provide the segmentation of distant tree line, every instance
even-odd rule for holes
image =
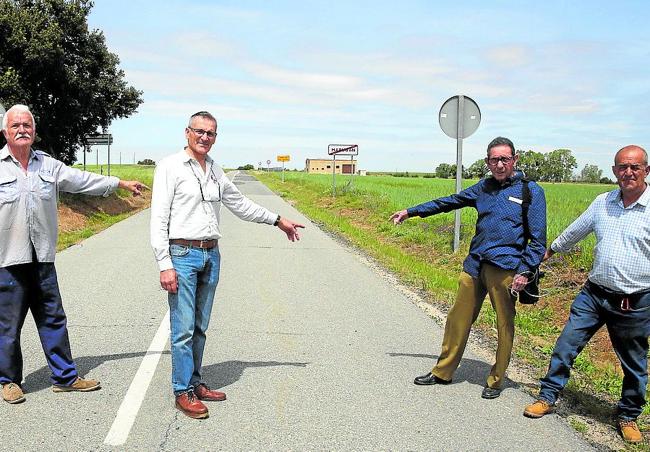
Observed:
[[[574,175],[574,171],[577,167],[577,162],[569,149],[557,149],[547,153],[543,153],[530,150],[526,151],[517,150],[518,158],[517,169],[523,171],[527,178],[544,182],[567,182],[572,181],[590,183],[614,183],[608,178],[603,176],[603,171],[597,165],[587,164],[578,175]],[[479,179],[488,175],[489,171],[484,159],[479,159],[467,168],[463,167],[463,178],[472,179]],[[435,176],[439,178],[455,178],[457,166],[455,164],[441,163],[435,170]]]

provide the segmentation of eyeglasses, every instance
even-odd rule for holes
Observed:
[[[615,171],[623,173],[628,171],[626,170],[630,169],[634,173],[642,171],[645,169],[645,166],[640,164],[620,164],[613,167]]]
[[[206,130],[193,128],[188,126],[188,129],[192,130],[195,134],[199,136],[203,136],[205,134],[208,138],[212,139],[216,137],[217,136],[217,132],[207,131]]]
[[[513,161],[514,160],[514,156],[504,156],[502,157],[494,157],[486,158],[486,161],[488,165],[492,166],[496,166],[500,162],[505,165],[506,165]]]
[[[220,193],[220,185],[217,178],[214,174],[211,165],[210,170],[209,182],[211,179],[213,183],[216,184],[217,191],[215,195],[214,190],[206,190],[208,194],[207,200],[204,194],[203,185],[199,177],[196,173],[191,163],[190,164],[191,170],[199,185],[200,192],[201,196],[203,202],[221,202]]]

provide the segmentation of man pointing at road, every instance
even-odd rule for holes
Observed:
[[[2,119],[2,130],[8,144],[0,151],[0,378],[3,400],[15,404],[25,400],[21,386],[23,367],[20,334],[28,309],[32,312],[51,373],[54,392],[85,391],[100,389],[99,381],[79,377],[71,354],[66,317],[62,304],[54,263],[58,231],[57,202],[59,191],[107,196],[120,187],[138,195],[145,186],[138,181],[122,181],[115,177],[107,177],[71,168],[41,151],[32,149],[37,126],[27,105],[13,105]]]
[[[219,278],[220,260],[218,241],[221,237],[220,222],[221,203],[242,220],[277,226],[292,241],[299,240],[298,228],[305,227],[267,210],[243,196],[208,154],[217,138],[217,121],[209,112],[201,111],[192,115],[185,130],[187,145],[183,150],[162,160],[155,169],[151,215],[151,242],[160,271],[160,285],[167,291],[170,310],[172,368],[172,385],[176,400],[176,407],[191,418],[206,418],[210,414],[202,401],[219,401],[227,399],[224,393],[210,389],[201,378],[202,359],[214,296]]]

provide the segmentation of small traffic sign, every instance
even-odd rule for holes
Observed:
[[[290,156],[288,155],[278,155],[277,157],[277,161],[280,162],[286,162],[290,161]]]
[[[93,134],[91,135],[85,135],[84,139],[86,144],[91,145],[109,145],[113,143],[113,139],[112,134]]]

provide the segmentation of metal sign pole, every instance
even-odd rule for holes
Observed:
[[[333,177],[332,182],[332,196],[334,197],[336,196],[335,179],[336,158],[336,154],[333,155],[332,173]]]
[[[464,122],[464,95],[458,96],[457,135],[457,159],[456,182],[456,193],[459,193],[462,189],[462,144],[464,132],[463,130]],[[455,213],[454,236],[453,247],[453,251],[457,252],[459,248],[461,219],[461,210],[456,208]]]
[[[282,181],[284,184],[285,180],[285,173],[284,175],[285,167],[285,163],[283,160],[282,165]]]
[[[86,155],[89,150],[89,146],[88,145],[84,145],[83,154],[83,169],[85,172],[86,168]]]

